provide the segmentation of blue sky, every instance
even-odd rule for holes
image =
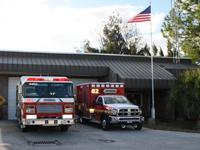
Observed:
[[[125,5],[125,4],[141,6],[147,6],[149,5],[149,1],[147,0],[72,0],[68,2],[70,6],[78,8],[98,7],[102,6],[113,5]],[[161,12],[168,13],[171,7],[171,0],[152,0],[152,12]]]
[[[82,49],[83,41],[87,40],[91,41],[92,46],[96,47],[100,47],[100,41],[99,39],[102,33],[102,29],[104,25],[108,20],[109,15],[111,15],[115,12],[118,11],[126,23],[128,19],[129,19],[147,7],[149,4],[149,0],[16,0],[0,0],[0,50],[11,50],[34,51],[57,52],[76,52],[77,49]],[[171,4],[170,5],[171,0],[166,0],[160,1],[152,0],[153,41],[156,45],[166,49],[166,42],[160,31],[164,18],[170,10]],[[149,22],[145,22],[137,25],[145,41],[149,42]]]

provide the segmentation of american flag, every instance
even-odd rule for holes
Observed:
[[[140,22],[151,21],[151,6],[148,6],[145,10],[141,12],[132,18],[128,20],[128,23]]]

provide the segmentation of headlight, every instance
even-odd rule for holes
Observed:
[[[90,113],[94,113],[94,109],[92,108],[90,108],[89,111]]]
[[[35,113],[35,106],[28,105],[27,107],[26,105],[26,113]]]
[[[69,115],[62,115],[63,119],[72,119],[73,117],[71,114]]]
[[[111,111],[111,115],[117,115],[118,112],[117,109],[112,109]]]
[[[37,115],[26,115],[26,119],[37,119]]]
[[[73,113],[73,108],[65,108],[64,111],[64,113]]]

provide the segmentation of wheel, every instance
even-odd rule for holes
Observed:
[[[32,126],[30,127],[31,131],[35,131],[34,132],[38,131],[39,127],[37,126]]]
[[[64,132],[67,131],[68,131],[69,127],[70,126],[65,126],[67,125],[63,126],[60,126],[60,130]]]
[[[143,123],[140,123],[136,125],[135,130],[141,130],[143,126]]]
[[[86,119],[81,116],[83,115],[80,115],[79,118],[79,123],[83,124],[87,123],[87,120]]]
[[[123,129],[127,128],[126,127],[126,125],[122,124],[121,127]]]
[[[28,130],[28,126],[23,125],[21,121],[21,119],[18,120],[18,125],[19,129],[23,132],[27,132]]]
[[[21,131],[23,132],[27,132],[29,128],[26,126],[22,124],[19,125],[21,126],[19,126]]]
[[[110,122],[108,117],[107,116],[103,116],[101,120],[101,126],[103,130],[109,130],[110,126]]]

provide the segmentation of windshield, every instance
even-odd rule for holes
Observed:
[[[48,97],[57,98],[72,98],[73,96],[73,84],[71,83],[42,83],[28,82],[23,85],[23,97],[26,98],[50,98]]]
[[[115,96],[111,97],[104,97],[104,103],[107,104],[130,104],[130,103],[126,97],[122,96]]]

